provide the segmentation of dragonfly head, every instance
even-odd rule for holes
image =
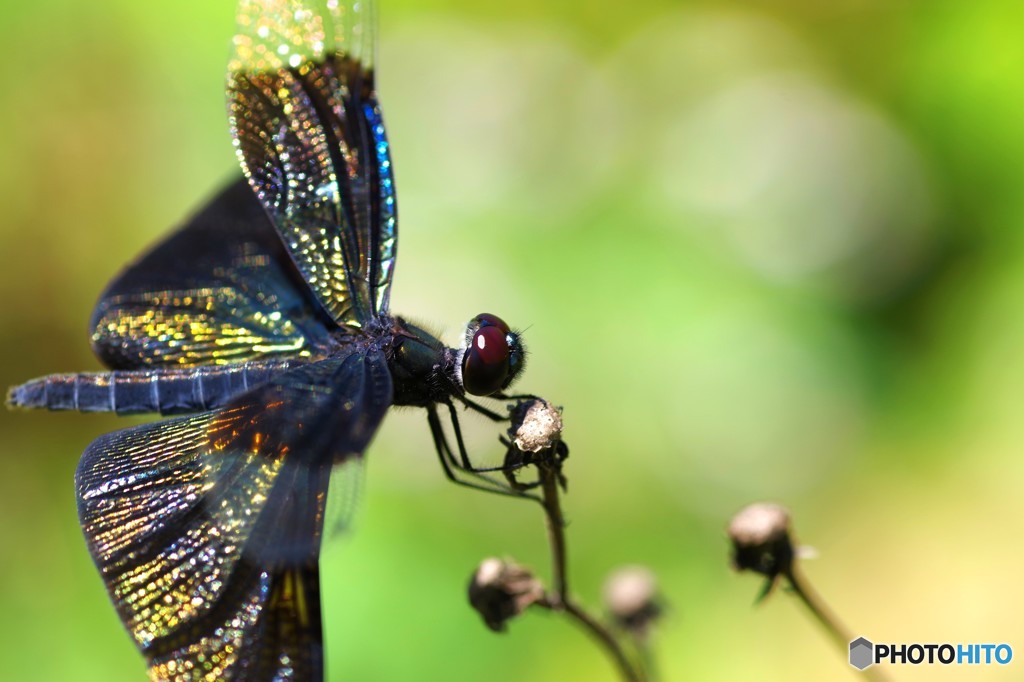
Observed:
[[[511,330],[505,322],[495,315],[485,313],[476,316],[468,323],[462,345],[458,352],[458,376],[464,390],[471,395],[488,396],[508,388],[522,372],[525,365],[525,350],[519,333]]]

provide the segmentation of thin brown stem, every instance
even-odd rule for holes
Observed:
[[[569,592],[564,518],[561,510],[558,472],[554,468],[542,466],[540,470],[542,485],[542,498],[541,503],[545,513],[552,559],[552,568],[554,588],[553,593],[548,598],[548,606],[554,610],[562,610],[570,616],[594,638],[605,650],[612,659],[623,679],[629,682],[641,682],[643,678],[641,673],[630,661],[620,643],[606,627],[572,600]]]
[[[542,505],[545,511],[545,517],[552,560],[552,569],[554,589],[554,595],[557,603],[564,602],[568,593],[568,582],[566,560],[566,546],[564,528],[564,519],[561,509],[557,478],[553,472],[543,469],[541,473],[542,479]]]
[[[640,665],[644,678],[649,682],[654,682],[659,679],[658,671],[656,667],[656,663],[649,638],[650,632],[633,632],[631,637],[635,649],[638,653]]]
[[[798,570],[794,562],[783,575],[788,581],[793,592],[807,608],[830,637],[839,647],[842,652],[846,655],[848,644],[853,638],[851,631],[847,628],[831,610],[820,596]],[[877,668],[870,667],[861,672],[865,678],[874,682],[886,682],[889,678]]]
[[[565,612],[571,616],[593,637],[600,642],[605,650],[613,660],[623,679],[629,682],[639,682],[643,680],[639,671],[635,669],[617,640],[604,626],[583,609],[572,601],[563,597],[562,602]]]

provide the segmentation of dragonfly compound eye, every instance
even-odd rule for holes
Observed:
[[[510,371],[509,360],[509,349],[506,339],[506,335],[498,326],[481,326],[473,335],[470,345],[466,348],[462,362],[462,376],[464,389],[471,394],[481,396],[489,395],[501,389],[505,383]]]
[[[522,371],[524,352],[518,334],[511,331],[506,323],[496,316],[489,314],[481,314],[472,319],[467,327],[461,369],[463,387],[466,392],[473,395],[486,396],[507,388]]]

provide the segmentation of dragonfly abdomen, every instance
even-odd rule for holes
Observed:
[[[87,412],[112,412],[123,414],[159,413],[163,415],[184,414],[216,409],[225,405],[231,398],[265,382],[299,362],[276,360],[190,368],[159,368],[139,370],[118,370],[106,372],[54,374],[32,380],[10,390],[7,399],[9,406],[16,407]]]

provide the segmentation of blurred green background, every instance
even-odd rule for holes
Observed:
[[[997,0],[787,0],[479,3],[466,0],[383,0],[379,81],[394,151],[402,227],[393,309],[441,329],[453,344],[469,316],[491,310],[523,329],[532,354],[522,387],[565,406],[571,572],[579,598],[596,607],[603,576],[622,563],[646,563],[657,573],[672,608],[655,637],[664,680],[854,680],[853,670],[785,593],[753,609],[759,580],[729,571],[724,528],[732,512],[753,500],[777,500],[792,509],[797,537],[818,550],[805,573],[855,631],[879,642],[1009,642],[1023,658],[1024,418],[1024,4]],[[0,12],[0,121],[1,385],[50,372],[98,369],[85,337],[91,306],[110,277],[237,172],[224,113],[223,82],[233,28],[233,1],[159,3],[5,2]],[[325,549],[323,572],[329,680],[612,680],[608,662],[572,624],[550,614],[528,614],[501,637],[487,631],[463,597],[469,573],[486,555],[508,555],[548,573],[542,518],[534,506],[485,496],[448,485],[436,463],[421,412],[389,415],[369,454],[363,504],[355,530]],[[94,436],[132,423],[112,416],[0,412],[0,655],[9,680],[139,680],[145,667],[110,606],[79,534],[72,481],[78,455]],[[1005,667],[895,669],[896,679],[1021,679],[1021,661]],[[493,428],[481,424],[474,441],[497,452]]]

